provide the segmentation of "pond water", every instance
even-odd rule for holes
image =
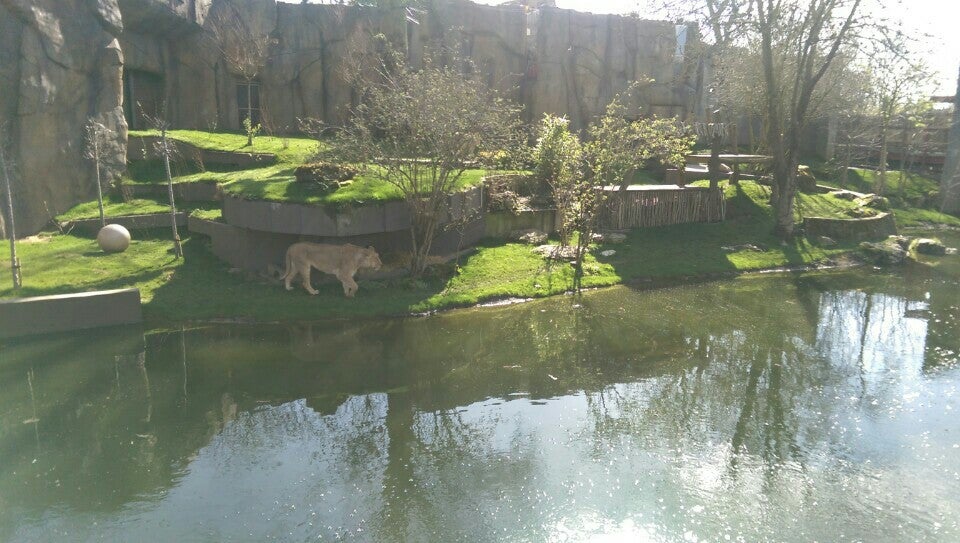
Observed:
[[[624,287],[500,308],[475,309],[424,318],[266,326],[228,325],[144,332],[125,329],[8,343],[0,351],[0,540],[7,541],[663,541],[959,541],[960,528],[960,257],[949,257],[930,267],[912,265],[895,274],[872,270],[759,276],[649,291]]]

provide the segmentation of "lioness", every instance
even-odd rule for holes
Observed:
[[[346,297],[353,297],[359,287],[353,278],[359,268],[372,268],[377,271],[382,265],[379,256],[373,247],[363,248],[350,244],[341,245],[321,244],[306,242],[299,242],[290,246],[286,252],[283,278],[286,290],[292,290],[291,282],[297,275],[301,275],[303,287],[312,295],[319,293],[310,284],[311,267],[336,276],[341,281]]]

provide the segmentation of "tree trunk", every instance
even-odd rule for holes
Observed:
[[[711,142],[711,154],[708,165],[709,181],[709,185],[711,190],[718,188],[720,173],[720,158],[719,160],[721,141],[721,136],[715,124]]]
[[[774,233],[782,240],[792,239],[794,235],[794,206],[797,182],[796,178],[797,172],[797,161],[785,157],[774,160],[774,184],[776,197],[772,203],[775,215]]]
[[[887,164],[888,150],[887,124],[885,120],[881,122],[880,135],[880,145],[878,177],[875,185],[874,192],[878,195],[883,196],[886,188]]]
[[[99,213],[101,228],[105,226],[105,216],[101,180],[99,158],[99,142],[95,141],[93,144],[93,158],[95,166],[95,174],[97,190],[97,194]],[[93,136],[98,138],[98,135]]]
[[[171,171],[169,159],[170,155],[170,151],[166,134],[166,128],[161,129],[161,139],[164,163],[167,180],[168,195],[171,213],[171,223],[174,246],[174,253],[176,258],[183,258],[183,252],[176,221],[176,211]]]
[[[0,166],[3,170],[6,196],[6,210],[8,215],[7,220],[8,226],[6,230],[9,237],[11,260],[11,266],[13,286],[15,290],[21,287],[20,263],[16,251],[16,234],[13,210],[12,190],[9,175],[5,152],[2,141],[0,141]]]

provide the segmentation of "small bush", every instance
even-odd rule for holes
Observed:
[[[316,162],[300,165],[294,172],[297,182],[314,184],[319,186],[324,191],[332,191],[345,185],[352,179],[359,174],[359,169],[353,166],[345,164],[326,162]]]

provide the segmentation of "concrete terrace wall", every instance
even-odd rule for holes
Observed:
[[[883,213],[874,217],[855,219],[836,219],[808,217],[803,222],[806,236],[811,239],[824,235],[837,241],[860,241],[882,239],[898,233],[893,213]]]
[[[298,241],[339,244],[351,243],[360,246],[373,246],[382,254],[409,251],[411,215],[407,204],[402,201],[339,208],[301,204],[248,200],[227,196],[223,203],[223,223],[189,218],[189,230],[209,236],[214,254],[234,267],[253,272],[267,271],[270,265],[281,267],[286,248]],[[448,216],[444,217],[430,252],[436,255],[449,254],[474,244],[486,234],[483,210],[483,188],[477,187],[450,196]]]
[[[126,324],[138,323],[142,321],[140,294],[137,289],[124,289],[73,294],[0,300],[0,339],[28,335],[43,334]]]

